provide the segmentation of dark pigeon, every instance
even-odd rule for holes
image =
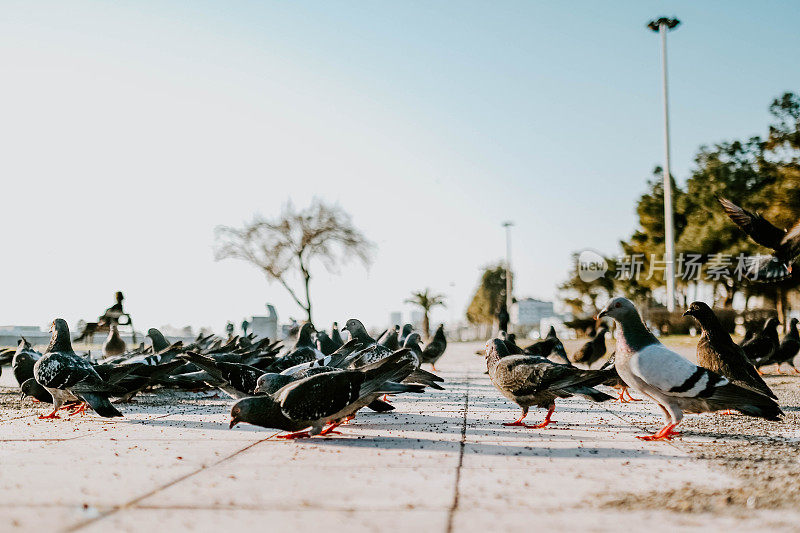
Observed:
[[[590,367],[594,363],[602,358],[606,353],[606,347],[605,336],[609,329],[603,324],[591,339],[581,346],[581,348],[574,354],[573,359],[574,363],[584,364]]]
[[[792,318],[789,324],[789,330],[781,342],[778,349],[771,359],[771,362],[778,365],[778,372],[780,372],[780,365],[788,362],[797,373],[797,370],[794,365],[794,359],[800,351],[800,335],[798,332],[798,319]]]
[[[443,355],[447,347],[447,343],[444,331],[443,325],[440,324],[430,342],[426,345],[422,351],[422,363],[432,364],[432,370],[436,372],[435,364]]]
[[[72,349],[67,322],[60,318],[53,321],[51,341],[45,353],[34,365],[34,378],[53,396],[53,412],[39,418],[58,418],[57,412],[65,402],[73,397],[80,399],[87,404],[99,415],[105,417],[123,416],[109,401],[109,396],[118,393],[124,394],[125,391],[104,381],[89,361],[78,356]]]
[[[772,357],[779,347],[779,335],[777,329],[779,323],[777,319],[773,317],[767,320],[762,330],[741,346],[749,360],[756,366],[760,366],[763,361],[767,361]]]
[[[734,384],[757,391],[772,398],[777,398],[758,373],[754,365],[750,362],[742,348],[735,343],[719,321],[711,308],[703,302],[692,302],[684,315],[695,317],[700,325],[702,333],[697,346],[697,364],[702,367],[725,377]]]

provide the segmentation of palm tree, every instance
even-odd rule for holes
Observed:
[[[431,293],[430,289],[427,288],[422,291],[412,292],[412,297],[405,300],[406,303],[410,303],[418,306],[423,309],[424,314],[423,319],[423,327],[425,338],[429,337],[429,311],[436,306],[441,306],[445,307],[444,295]]]

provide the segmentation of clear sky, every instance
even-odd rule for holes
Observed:
[[[262,313],[266,301],[276,304],[282,319],[302,315],[277,284],[268,285],[257,270],[241,262],[212,260],[213,228],[219,224],[238,225],[258,211],[270,216],[289,198],[302,207],[315,195],[343,206],[379,249],[370,271],[352,264],[335,277],[318,268],[313,284],[318,326],[357,315],[369,324],[383,325],[412,290],[428,287],[448,295],[450,307],[434,314],[435,321],[462,317],[483,266],[501,259],[505,250],[502,220],[513,219],[513,261],[517,276],[516,295],[552,299],[569,266],[570,251],[589,246],[611,254],[634,227],[634,204],[654,166],[662,163],[659,38],[644,27],[649,18],[674,14],[684,22],[669,38],[674,175],[685,180],[698,145],[766,133],[769,101],[786,90],[799,91],[800,7],[797,2],[548,2],[322,1],[318,2],[90,1],[51,2],[5,1],[0,21],[2,210],[3,284],[0,324],[45,325],[58,315],[74,322],[98,316],[121,288],[137,325],[209,325],[220,331],[226,320]]]

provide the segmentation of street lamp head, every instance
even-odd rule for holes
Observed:
[[[659,32],[662,25],[666,26],[667,30],[671,30],[677,27],[681,22],[676,18],[663,17],[650,21],[647,25],[648,28],[655,32]]]

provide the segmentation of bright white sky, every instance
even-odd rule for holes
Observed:
[[[662,154],[658,38],[643,27],[650,17],[677,14],[685,23],[670,36],[674,174],[685,180],[698,144],[765,133],[769,101],[786,90],[800,90],[798,8],[795,2],[630,2],[626,3],[480,2],[93,2],[4,2],[0,27],[2,187],[3,302],[0,323],[44,325],[59,315],[70,322],[97,317],[120,288],[139,329],[166,324],[223,327],[226,321],[264,312],[264,302],[275,303],[282,319],[303,316],[277,284],[268,285],[258,271],[241,262],[212,260],[213,228],[220,224],[238,225],[258,211],[270,216],[289,198],[302,207],[315,195],[343,206],[379,248],[372,269],[349,265],[337,276],[319,269],[313,283],[318,327],[356,315],[370,325],[385,325],[390,311],[410,309],[402,303],[412,290],[428,287],[448,295],[449,308],[435,312],[434,321],[461,318],[483,267],[504,255],[503,220],[515,220],[513,260],[517,276],[516,295],[551,299],[569,267],[569,252],[589,246],[611,254],[634,227],[633,203]]]

